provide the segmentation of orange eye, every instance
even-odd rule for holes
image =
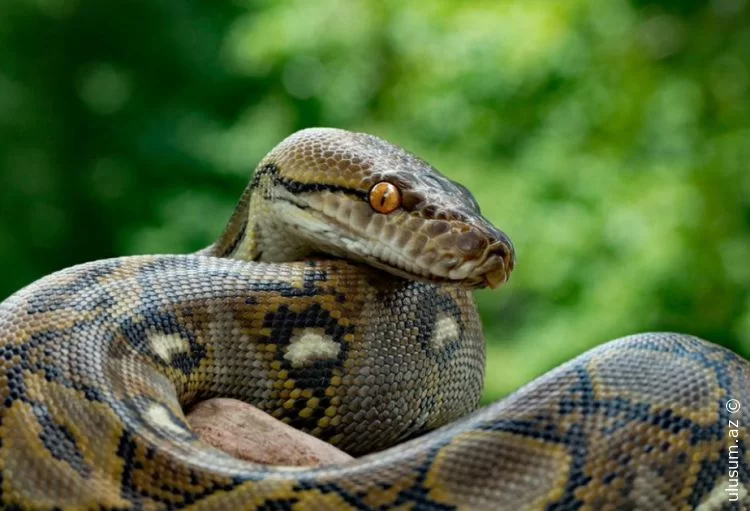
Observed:
[[[401,194],[399,190],[394,184],[384,181],[374,184],[369,193],[369,201],[372,208],[379,213],[388,214],[392,212],[401,206],[402,200]]]

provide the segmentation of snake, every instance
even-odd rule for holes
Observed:
[[[484,217],[472,193],[415,155],[376,136],[330,128],[309,128],[290,135],[262,158],[221,236],[212,245],[194,254],[129,256],[84,263],[43,277],[0,303],[0,508],[9,510],[533,510],[750,510],[750,363],[728,349],[690,335],[671,333],[636,334],[603,343],[537,378],[496,403],[480,408],[485,369],[485,342],[473,290],[504,285],[515,266],[515,250],[509,237]],[[240,399],[355,456],[352,461],[316,467],[268,466],[238,459],[202,441],[190,427],[184,411],[213,396]]]

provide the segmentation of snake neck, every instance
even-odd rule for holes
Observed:
[[[245,189],[221,236],[212,244],[199,252],[200,255],[207,255],[216,257],[229,258],[241,250],[243,254],[246,254],[248,260],[256,260],[257,248],[254,235],[255,227],[250,223],[248,214],[250,207],[252,192],[252,183],[245,188]]]
[[[199,253],[206,255],[250,261],[275,262],[287,262],[301,259],[314,251],[312,248],[300,242],[299,237],[290,231],[289,226],[284,220],[284,216],[275,211],[273,188],[273,179],[278,171],[273,165],[266,165],[257,170],[252,180],[243,193],[222,234],[216,242]]]

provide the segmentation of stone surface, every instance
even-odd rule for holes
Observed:
[[[227,453],[238,458],[262,464],[297,466],[315,466],[346,462],[354,458],[342,451],[314,437],[293,428],[252,406],[239,400],[222,398],[217,398],[198,403],[187,416],[189,424],[202,440]]]

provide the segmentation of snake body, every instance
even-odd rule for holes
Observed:
[[[502,284],[513,269],[515,253],[508,237],[484,219],[471,193],[413,155],[374,136],[329,129],[299,131],[281,143],[260,163],[223,235],[210,247],[194,255],[137,256],[92,262],[51,274],[0,303],[0,502],[3,509],[55,510],[134,509],[256,510],[350,509],[625,510],[750,509],[750,365],[728,350],[688,335],[644,333],[603,344],[541,377],[504,400],[477,412],[484,372],[484,340],[471,289]],[[238,460],[201,442],[187,425],[183,410],[200,400],[216,396],[242,398],[288,423],[362,457],[348,464],[311,469],[261,466]]]

